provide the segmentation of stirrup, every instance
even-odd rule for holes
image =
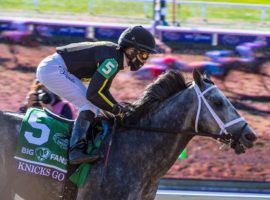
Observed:
[[[97,154],[95,155],[91,155],[83,153],[80,149],[72,149],[74,150],[70,152],[69,157],[69,162],[72,166],[73,165],[84,163],[93,163],[97,161],[102,158],[101,156]]]

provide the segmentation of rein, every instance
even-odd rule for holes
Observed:
[[[194,131],[177,131],[174,129],[164,128],[154,127],[150,127],[131,125],[122,124],[121,128],[131,129],[135,129],[145,131],[155,132],[166,133],[181,134],[193,136],[199,136],[210,137],[216,139],[222,139],[226,141],[230,140],[230,139],[234,136],[225,129],[233,125],[242,121],[246,122],[244,121],[246,120],[242,117],[237,118],[229,122],[224,124],[217,114],[216,114],[207,101],[204,96],[206,93],[213,89],[218,87],[214,85],[208,88],[204,91],[202,92],[198,86],[193,81],[193,87],[197,96],[198,102],[198,107],[195,120],[195,124]],[[219,134],[206,133],[200,132],[198,130],[199,119],[202,105],[203,103],[205,104],[208,110],[220,128],[220,130]],[[245,128],[247,124],[245,123],[242,129],[244,129]],[[239,136],[238,140],[240,138],[240,134]]]
[[[163,128],[155,127],[146,127],[142,126],[130,125],[123,124],[118,128],[133,129],[144,131],[155,132],[164,133],[181,134],[185,135],[196,136],[211,137],[215,139],[222,138],[224,137],[221,135],[217,135],[205,133],[199,132],[201,133],[196,133],[192,131],[177,131],[174,129]]]

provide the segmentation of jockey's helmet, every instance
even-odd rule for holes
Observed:
[[[132,71],[138,70],[145,62],[148,58],[150,54],[156,53],[155,49],[156,45],[154,37],[150,32],[141,26],[135,26],[126,29],[123,32],[120,36],[118,42],[119,47],[123,50],[125,50],[130,47],[134,47],[134,52],[130,53],[125,52],[125,54],[128,58],[129,59],[129,63],[128,63],[131,68]]]

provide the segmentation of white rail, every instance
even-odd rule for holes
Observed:
[[[264,22],[267,17],[267,10],[270,10],[270,5],[256,4],[248,4],[234,3],[216,2],[211,2],[193,1],[182,1],[176,0],[176,4],[181,5],[197,5],[201,6],[201,17],[202,19],[206,19],[207,7],[213,6],[218,7],[240,8],[238,9],[243,8],[257,9],[261,10],[261,15],[260,20]],[[172,0],[171,0],[167,2],[172,2]],[[240,9],[239,11],[241,12]]]
[[[179,4],[202,5],[216,6],[221,7],[229,7],[244,8],[261,9],[270,9],[270,5],[256,4],[250,4],[234,3],[218,2],[210,2],[194,1],[179,1],[179,0],[175,2],[178,4]],[[171,2],[170,0],[169,2]]]
[[[245,193],[217,192],[212,192],[192,191],[171,190],[158,190],[156,196],[155,200],[179,200],[183,199],[188,200],[270,200],[270,194]]]
[[[170,0],[166,0],[167,4],[171,4],[175,2],[178,5],[193,5],[200,6],[201,8],[200,14],[202,19],[205,20],[206,18],[207,12],[207,8],[210,7],[220,7],[237,8],[241,9],[242,8],[247,8],[252,9],[261,10],[260,21],[264,22],[267,18],[267,11],[270,10],[270,5],[256,4],[249,4],[235,3],[215,2],[192,1],[190,1],[174,0],[176,1]],[[148,13],[151,8],[153,1],[154,0],[117,0],[119,3],[124,2],[137,2],[144,3],[144,13],[146,17]],[[89,0],[89,9],[90,13],[94,13],[93,12],[94,5],[96,0]],[[171,10],[167,8],[167,13],[171,12]]]
[[[240,8],[258,9],[261,10],[261,21],[263,21],[266,19],[267,15],[267,10],[270,10],[270,5],[258,4],[250,4],[236,3],[216,2],[193,1],[189,1],[175,0],[176,1],[171,0],[167,0],[167,3],[171,3],[175,2],[178,5],[197,5],[201,6],[201,16],[204,20],[206,17],[207,7],[213,6],[218,7],[219,7]],[[146,14],[148,13],[150,5],[149,4],[153,3],[153,0],[117,0],[120,2],[144,2],[145,4],[144,9]],[[91,9],[93,8],[93,4],[94,4],[96,0],[89,0],[89,4]]]

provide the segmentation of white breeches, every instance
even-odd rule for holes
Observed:
[[[57,95],[67,100],[73,104],[77,107],[79,112],[85,110],[92,110],[97,116],[99,109],[89,101],[86,97],[87,88],[79,79],[72,74],[68,72],[67,68],[62,58],[59,54],[55,53],[55,54],[51,55],[42,60],[37,69],[37,79],[43,84],[51,91]]]

